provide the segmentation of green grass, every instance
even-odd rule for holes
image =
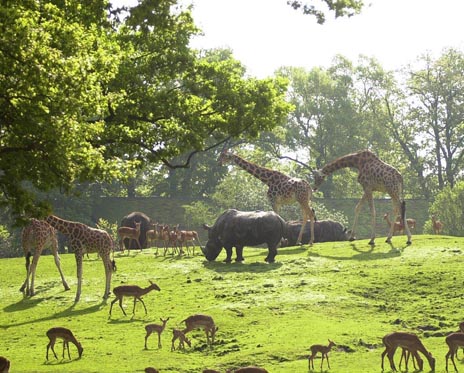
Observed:
[[[400,330],[416,332],[437,359],[436,372],[444,372],[446,348],[443,336],[457,329],[458,322],[463,321],[464,282],[463,265],[464,238],[425,235],[413,237],[413,246],[405,246],[405,236],[394,237],[392,246],[384,243],[384,238],[378,238],[375,248],[368,246],[367,241],[316,244],[310,247],[281,249],[274,264],[265,264],[266,249],[246,248],[244,264],[224,264],[224,251],[216,262],[208,263],[201,257],[155,257],[152,250],[116,255],[118,270],[113,276],[112,287],[122,284],[148,285],[148,279],[160,285],[161,292],[152,292],[143,297],[149,313],[144,315],[143,306],[138,303],[135,317],[131,320],[132,300],[126,298],[124,304],[129,316],[125,317],[116,303],[113,308],[113,316],[109,318],[110,300],[103,302],[104,274],[102,262],[94,255],[85,260],[81,301],[74,306],[76,284],[74,255],[62,255],[62,267],[71,290],[65,292],[51,255],[41,256],[36,277],[36,296],[24,299],[19,290],[25,276],[24,258],[0,259],[0,354],[11,359],[11,372],[142,372],[146,366],[155,366],[162,372],[201,372],[203,368],[225,369],[252,364],[262,366],[273,372],[308,372],[308,347],[313,344],[326,344],[328,337],[338,345],[329,354],[332,372],[380,372],[381,337],[390,332]],[[219,328],[213,348],[206,347],[204,332],[200,331],[188,333],[193,345],[185,351],[170,352],[172,327],[182,327],[181,320],[194,313],[204,313],[212,316]],[[84,347],[83,357],[78,360],[75,347],[70,345],[72,361],[61,359],[61,343],[55,345],[59,360],[45,358],[47,339],[45,332],[52,326],[63,326],[71,329]],[[170,317],[162,339],[163,349],[157,349],[157,335],[152,335],[148,341],[148,350],[144,349],[145,324],[159,321],[160,317]],[[315,361],[316,371],[320,371],[320,358]],[[458,361],[458,369],[464,370],[464,362]],[[424,371],[429,371],[428,363],[424,360]]]

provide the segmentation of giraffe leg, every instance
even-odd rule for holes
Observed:
[[[105,292],[103,298],[106,299],[109,297],[110,293],[110,289],[112,273],[113,272],[112,268],[113,268],[109,252],[105,252],[107,253],[101,253],[101,257],[104,264],[105,272]]]
[[[406,216],[406,203],[403,199],[401,207],[401,211],[404,227],[407,237],[407,245],[410,245],[412,242],[412,236],[411,232],[407,223]],[[404,212],[403,210],[404,208]]]
[[[34,282],[35,278],[35,274],[39,258],[41,253],[41,249],[37,248],[33,258],[32,263],[29,269],[30,281],[30,286],[27,295],[31,296],[35,295]]]
[[[62,283],[66,291],[69,290],[70,290],[70,288],[66,281],[63,273],[61,268],[60,259],[58,252],[56,247],[55,247],[52,249],[56,266],[57,267],[61,277]]]
[[[77,271],[77,278],[78,282],[75,300],[76,304],[79,301],[81,292],[82,280],[82,275],[83,271],[82,269],[83,251],[81,247],[74,247],[76,263]]]
[[[368,204],[370,209],[371,215],[371,238],[369,242],[369,245],[375,245],[375,234],[376,236],[375,229],[375,223],[376,213],[373,198],[372,194],[370,194],[368,198]]]
[[[355,234],[358,222],[358,220],[359,214],[366,199],[367,199],[367,195],[365,191],[360,201],[358,203],[355,208],[355,214],[354,218],[353,227],[351,231],[351,234],[349,239],[350,241],[354,241],[355,239]]]
[[[26,251],[28,252],[25,252],[25,258],[26,274],[26,278],[23,284],[20,289],[21,292],[25,292],[23,291],[26,290],[25,295],[28,295],[29,293],[29,285],[30,265],[30,259],[31,255],[30,251]]]
[[[392,202],[393,208],[392,213],[393,218],[394,218],[391,224],[390,228],[386,241],[386,243],[391,243],[391,239],[394,233],[394,226],[396,219],[396,218],[400,212],[400,203],[398,199],[396,198],[392,198]],[[403,225],[405,223],[404,221]]]

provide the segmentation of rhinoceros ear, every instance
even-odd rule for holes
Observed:
[[[211,231],[211,227],[206,224],[205,222],[202,226],[204,229],[209,231],[210,229]]]

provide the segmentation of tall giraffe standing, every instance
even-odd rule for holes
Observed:
[[[310,185],[307,181],[297,178],[292,178],[278,171],[273,170],[256,165],[224,149],[221,153],[218,160],[221,165],[227,163],[234,163],[252,175],[260,180],[268,186],[267,196],[274,211],[278,214],[281,206],[286,204],[290,204],[296,201],[301,206],[303,221],[296,244],[301,244],[304,228],[309,218],[310,222],[310,239],[309,244],[312,245],[314,240],[314,221],[315,219],[313,211],[310,207],[312,192]]]
[[[110,258],[110,254],[114,248],[114,244],[113,240],[107,232],[103,230],[92,228],[84,224],[77,222],[68,221],[52,215],[44,219],[53,227],[68,237],[70,248],[74,251],[76,260],[78,284],[75,300],[76,303],[80,299],[82,280],[82,263],[84,251],[88,253],[91,252],[97,252],[102,259],[105,269],[106,283],[105,288],[104,299],[108,298],[110,291],[110,285],[112,272],[114,265]]]
[[[65,290],[70,290],[61,269],[60,260],[58,253],[58,245],[57,241],[56,230],[43,220],[31,219],[30,223],[22,230],[22,245],[26,261],[26,279],[20,289],[23,293],[26,289],[25,295],[32,296],[35,294],[34,287],[35,274],[38,262],[43,249],[49,247],[51,250]],[[32,264],[30,264],[30,257],[33,256]]]
[[[401,222],[407,234],[407,245],[411,244],[411,233],[407,224],[405,224],[406,219],[405,212],[406,209],[403,197],[403,179],[401,174],[395,168],[380,160],[375,154],[368,150],[363,150],[340,157],[324,166],[322,169],[314,171],[314,191],[320,186],[327,176],[340,169],[349,167],[358,169],[358,181],[363,188],[364,193],[361,199],[355,207],[355,215],[350,240],[354,240],[355,231],[357,226],[359,214],[363,204],[367,199],[371,213],[371,227],[372,225],[370,245],[374,245],[375,235],[375,210],[373,198],[373,192],[376,191],[390,194],[393,207],[393,216],[401,215]],[[391,224],[388,236],[386,242],[390,244],[394,229],[394,224]]]

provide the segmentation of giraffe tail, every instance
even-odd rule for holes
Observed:
[[[26,269],[27,271],[30,265],[30,258],[32,255],[30,251],[28,251],[25,257],[26,261],[25,266],[26,264]]]
[[[406,222],[405,223],[406,209],[406,203],[404,199],[401,204],[401,224],[404,226]]]

